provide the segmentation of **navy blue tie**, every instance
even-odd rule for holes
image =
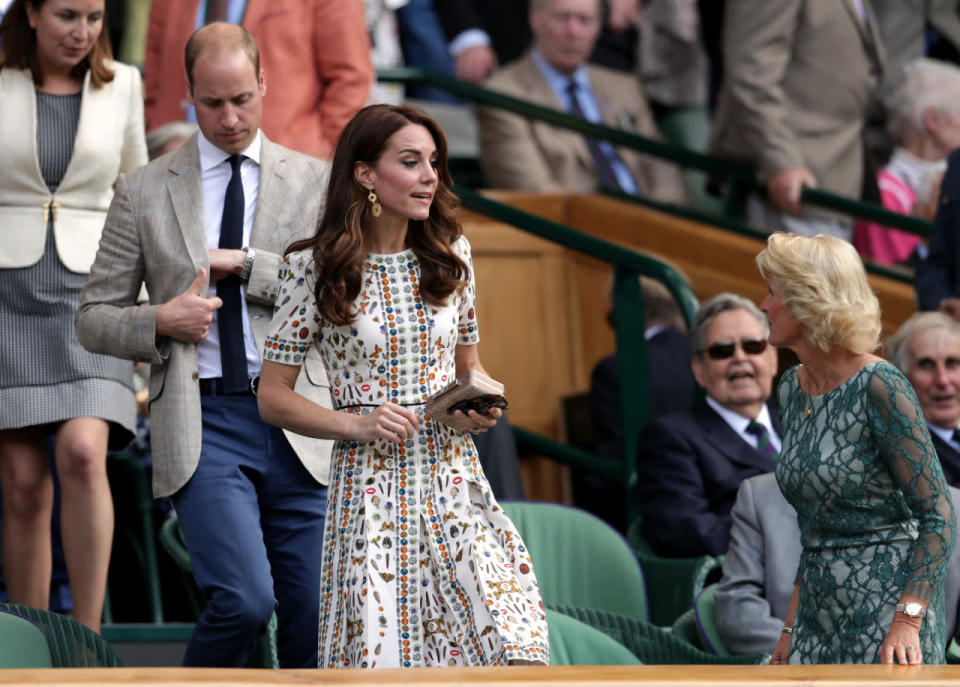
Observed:
[[[224,391],[228,393],[242,392],[249,387],[242,321],[242,308],[241,283],[238,275],[231,275],[217,282],[217,294],[224,303],[218,311],[218,324],[223,386]],[[232,171],[225,195],[220,234],[219,247],[223,249],[238,249],[242,247],[245,202],[241,174],[242,155],[232,155],[229,159]]]
[[[604,145],[597,139],[587,136],[586,142],[592,158],[598,186],[614,188],[630,193],[633,189],[624,188],[615,172],[614,163],[619,162],[624,173],[630,175],[629,171],[622,161],[614,148],[610,144]],[[571,80],[567,86],[570,105],[569,113],[582,119],[586,119],[578,94],[579,86],[576,81]],[[637,192],[639,192],[639,187],[633,179]]]

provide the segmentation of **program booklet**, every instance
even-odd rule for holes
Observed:
[[[425,405],[426,416],[461,431],[469,431],[471,426],[454,415],[456,409],[466,413],[472,409],[483,414],[492,407],[507,408],[503,384],[475,370],[471,370],[463,376],[455,380],[428,399]]]

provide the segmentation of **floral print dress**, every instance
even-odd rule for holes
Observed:
[[[799,386],[797,366],[784,373],[778,389],[784,442],[775,473],[784,496],[796,508],[803,547],[796,581],[800,586],[789,656],[789,663],[874,663],[893,620],[895,607],[903,591],[930,601],[919,635],[924,664],[943,663],[945,645],[944,582],[955,537],[951,498],[915,394],[908,380],[889,362],[870,362],[837,388],[818,396],[807,396]]]
[[[322,320],[315,306],[314,287],[318,272],[309,251],[290,253],[282,263],[273,330],[265,345],[264,360],[300,365],[311,345],[319,345],[338,410],[366,414],[388,401],[407,406],[420,415],[420,431],[401,445],[386,440],[337,442],[334,449],[322,554],[319,660],[320,667],[388,667],[504,664],[511,659],[547,662],[549,653],[545,613],[528,551],[512,523],[497,504],[481,468],[471,437],[423,417],[423,402],[455,378],[455,347],[478,342],[470,246],[463,236],[452,247],[470,268],[469,285],[452,295],[444,307],[430,306],[419,297],[419,262],[413,251],[367,255],[354,323],[341,327]]]

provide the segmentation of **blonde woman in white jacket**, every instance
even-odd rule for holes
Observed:
[[[0,141],[4,161],[0,168],[0,369],[0,478],[3,499],[2,560],[10,601],[43,608],[48,606],[51,569],[50,519],[54,494],[47,445],[51,437],[55,439],[54,459],[61,487],[62,537],[77,619],[99,632],[113,530],[113,509],[106,473],[107,446],[125,446],[136,426],[130,363],[88,353],[78,344],[72,322],[95,252],[118,174],[146,163],[140,74],[133,68],[113,62],[105,28],[104,0],[14,0],[0,24],[0,109],[3,113]]]

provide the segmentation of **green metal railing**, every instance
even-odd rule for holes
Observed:
[[[675,145],[647,138],[624,130],[590,122],[554,109],[462,82],[446,74],[414,68],[379,69],[378,76],[379,81],[429,86],[443,90],[472,103],[504,109],[523,116],[575,131],[672,162],[686,168],[697,169],[726,182],[726,201],[727,218],[731,219],[739,198],[752,191],[765,193],[765,189],[757,182],[755,174],[749,167],[716,158]],[[848,215],[923,236],[929,236],[930,222],[892,212],[878,205],[854,200],[818,189],[803,188],[802,203]],[[645,203],[649,200],[637,195],[636,200]]]
[[[678,304],[687,323],[691,325],[699,303],[689,285],[673,268],[657,260],[490,199],[468,189],[455,187],[455,191],[466,208],[612,265],[614,270],[613,302],[616,321],[616,340],[621,390],[649,388],[644,310],[639,278],[643,275],[656,279],[664,284]],[[649,394],[620,393],[622,425],[622,462],[618,464],[604,460],[593,454],[520,428],[513,429],[519,445],[564,464],[591,472],[623,487],[628,523],[638,515],[636,500],[629,498],[636,481],[636,455],[640,429],[650,416],[652,408]]]

